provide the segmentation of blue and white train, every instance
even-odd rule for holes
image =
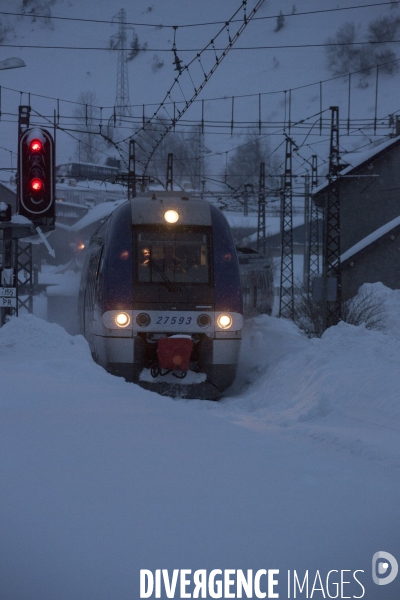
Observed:
[[[221,211],[206,201],[185,196],[177,192],[157,192],[138,197],[119,206],[92,237],[82,273],[79,306],[81,332],[89,342],[93,358],[109,372],[165,395],[177,395],[187,398],[217,399],[235,381],[243,326],[243,304],[238,259],[229,224]]]

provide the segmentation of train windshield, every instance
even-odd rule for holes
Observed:
[[[153,229],[148,231],[142,230],[137,233],[138,282],[157,283],[166,283],[171,282],[208,284],[210,281],[209,236],[206,232],[180,231],[171,232],[163,231],[157,231]]]

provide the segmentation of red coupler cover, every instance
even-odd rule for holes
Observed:
[[[182,337],[166,337],[160,339],[158,342],[158,358],[160,367],[164,369],[169,369],[187,372],[189,368],[191,352],[194,344],[190,338]]]

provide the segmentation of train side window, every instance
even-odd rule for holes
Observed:
[[[87,283],[85,293],[85,310],[92,311],[94,307],[95,294],[97,278],[99,273],[99,266],[101,258],[103,246],[98,246],[95,251],[91,255],[89,261],[87,276]]]

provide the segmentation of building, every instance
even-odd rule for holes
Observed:
[[[363,283],[382,282],[386,287],[400,290],[400,135],[371,145],[364,151],[359,151],[347,154],[341,157],[348,165],[340,171],[338,180],[341,217],[340,233],[341,237],[342,292],[343,300],[353,297]],[[318,207],[324,207],[327,200],[328,181],[313,191],[313,198]]]
[[[16,206],[16,188],[11,185],[1,181],[0,186],[0,201],[11,205],[11,210],[12,214],[15,214],[17,209]]]

